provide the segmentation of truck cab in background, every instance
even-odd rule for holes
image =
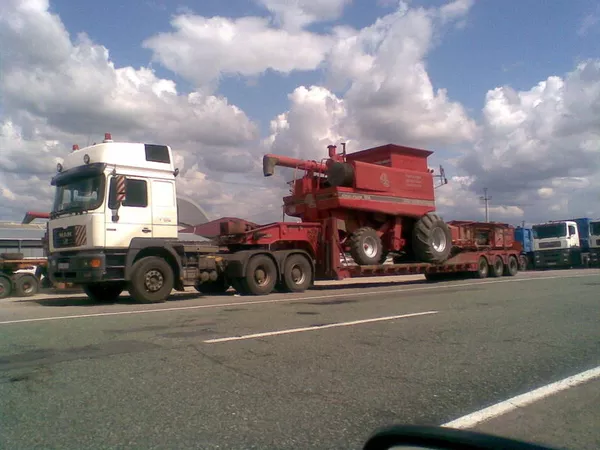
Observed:
[[[533,233],[533,242],[534,264],[536,269],[563,267],[585,267],[589,265],[589,224],[590,220],[586,218],[579,219],[556,221],[533,225],[532,229]]]
[[[589,222],[589,236],[590,258],[590,265],[596,267],[600,266],[600,219],[596,219]]]

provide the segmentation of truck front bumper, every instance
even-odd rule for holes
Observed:
[[[73,255],[51,255],[48,259],[48,271],[51,281],[55,283],[64,283],[83,284],[102,280],[104,276],[106,264],[106,259],[104,254],[99,252],[84,252]]]
[[[555,250],[546,250],[538,251],[534,252],[534,265],[536,268],[557,267],[570,266],[572,258],[571,255],[571,251],[568,249],[559,249]]]

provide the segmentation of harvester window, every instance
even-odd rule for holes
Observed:
[[[145,180],[133,179],[126,179],[125,184],[125,201],[123,202],[123,206],[130,207],[148,207],[148,200],[147,183]]]

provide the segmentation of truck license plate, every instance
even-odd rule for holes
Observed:
[[[68,270],[69,268],[69,263],[58,263],[58,269],[61,270]]]

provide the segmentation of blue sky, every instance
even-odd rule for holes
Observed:
[[[433,86],[446,88],[451,98],[460,101],[475,118],[483,107],[485,93],[494,87],[508,84],[516,90],[528,89],[551,75],[562,75],[571,70],[579,60],[595,57],[600,53],[599,27],[590,27],[582,37],[578,33],[586,16],[600,12],[597,2],[592,0],[564,1],[553,1],[551,9],[546,2],[508,0],[504,1],[485,1],[477,0],[469,13],[465,27],[448,33],[427,58],[428,70]],[[58,14],[71,34],[84,31],[96,42],[106,46],[117,66],[147,66],[151,60],[151,51],[140,46],[143,40],[157,33],[171,31],[169,20],[173,15],[186,10],[205,17],[222,16],[235,18],[250,15],[267,15],[266,11],[251,0],[199,0],[180,2],[168,2],[164,0],[130,1],[106,0],[102,2],[95,0],[55,0],[51,2],[51,9]],[[220,84],[219,91],[259,123],[265,133],[271,119],[277,114],[285,111],[288,106],[287,94],[299,85],[319,82],[320,74],[313,72],[298,72],[283,76],[269,71],[250,85],[245,78],[227,77]],[[359,28],[369,25],[390,9],[373,0],[355,0],[346,8],[343,17],[334,23],[343,23]],[[189,85],[175,74],[156,63],[152,65],[159,76],[175,80],[181,90],[189,90]],[[412,1],[411,5],[440,6],[443,1]],[[311,25],[310,30],[325,31],[332,23]]]

